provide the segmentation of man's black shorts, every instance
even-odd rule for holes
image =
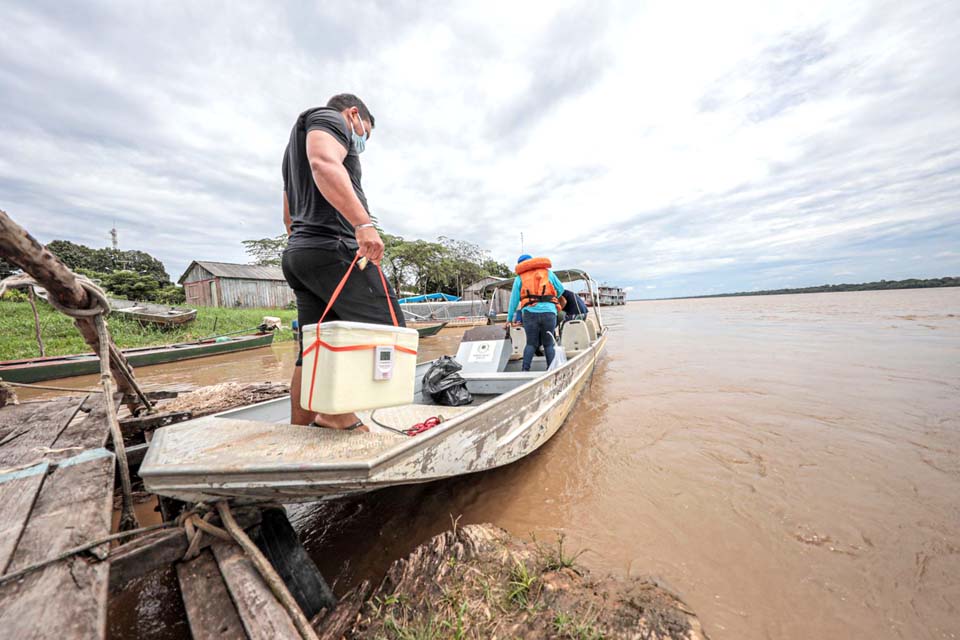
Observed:
[[[318,322],[331,296],[353,260],[356,251],[342,246],[337,249],[298,249],[286,251],[282,257],[282,268],[284,276],[296,295],[299,328]],[[362,271],[355,267],[339,296],[324,321],[337,320],[392,325],[388,304],[393,305],[399,326],[405,326],[404,318],[392,287],[387,283],[389,297],[385,295],[378,271],[372,264]],[[299,352],[296,366],[302,366],[303,341],[301,332]]]

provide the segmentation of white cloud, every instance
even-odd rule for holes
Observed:
[[[776,287],[781,282],[818,284],[845,272],[869,279],[960,273],[958,199],[960,192],[960,78],[952,68],[960,53],[960,4],[948,2],[753,2],[697,4],[696,9],[676,2],[444,5],[354,3],[348,11],[274,3],[243,3],[226,12],[194,3],[129,6],[122,4],[0,4],[6,36],[0,43],[0,94],[17,98],[0,103],[0,205],[43,240],[62,238],[102,246],[115,219],[124,246],[153,252],[175,276],[193,258],[244,261],[240,240],[280,233],[280,157],[297,113],[345,89],[365,97],[379,123],[363,160],[367,198],[389,232],[413,237],[451,236],[479,243],[510,264],[519,252],[519,234],[524,231],[528,251],[587,268],[599,279],[676,296],[710,290]]]

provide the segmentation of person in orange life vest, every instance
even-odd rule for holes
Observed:
[[[564,289],[560,281],[550,269],[552,265],[549,259],[541,257],[536,258],[526,254],[520,256],[515,270],[518,274],[514,281],[507,318],[512,320],[518,307],[522,313],[522,322],[526,335],[526,342],[522,363],[522,371],[529,371],[535,353],[539,347],[543,346],[548,368],[555,356],[555,344],[554,335],[557,325],[557,312],[563,308],[562,296]]]

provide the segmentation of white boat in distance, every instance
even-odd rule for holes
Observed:
[[[456,356],[474,401],[468,406],[450,407],[435,404],[420,388],[431,361],[418,366],[414,404],[358,413],[372,430],[371,434],[289,425],[289,397],[282,398],[158,429],[139,472],[148,491],[188,501],[211,501],[227,497],[245,501],[303,502],[355,494],[391,486],[426,482],[490,469],[514,462],[539,448],[560,429],[589,380],[608,336],[596,305],[587,319],[564,322],[559,340],[569,360],[549,372],[542,356],[535,358],[531,372],[522,372],[518,356],[524,349],[523,329],[513,329],[508,340],[503,326],[479,327],[467,332]],[[435,415],[444,417],[441,424],[414,437],[401,433]],[[554,271],[563,282],[582,280],[592,289],[590,277],[579,269]],[[512,285],[512,277],[487,286],[487,292]]]

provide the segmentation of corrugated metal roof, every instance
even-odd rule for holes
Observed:
[[[182,282],[195,265],[199,265],[217,277],[262,280],[285,280],[281,268],[277,266],[267,266],[240,264],[206,261],[193,261],[178,281]]]

